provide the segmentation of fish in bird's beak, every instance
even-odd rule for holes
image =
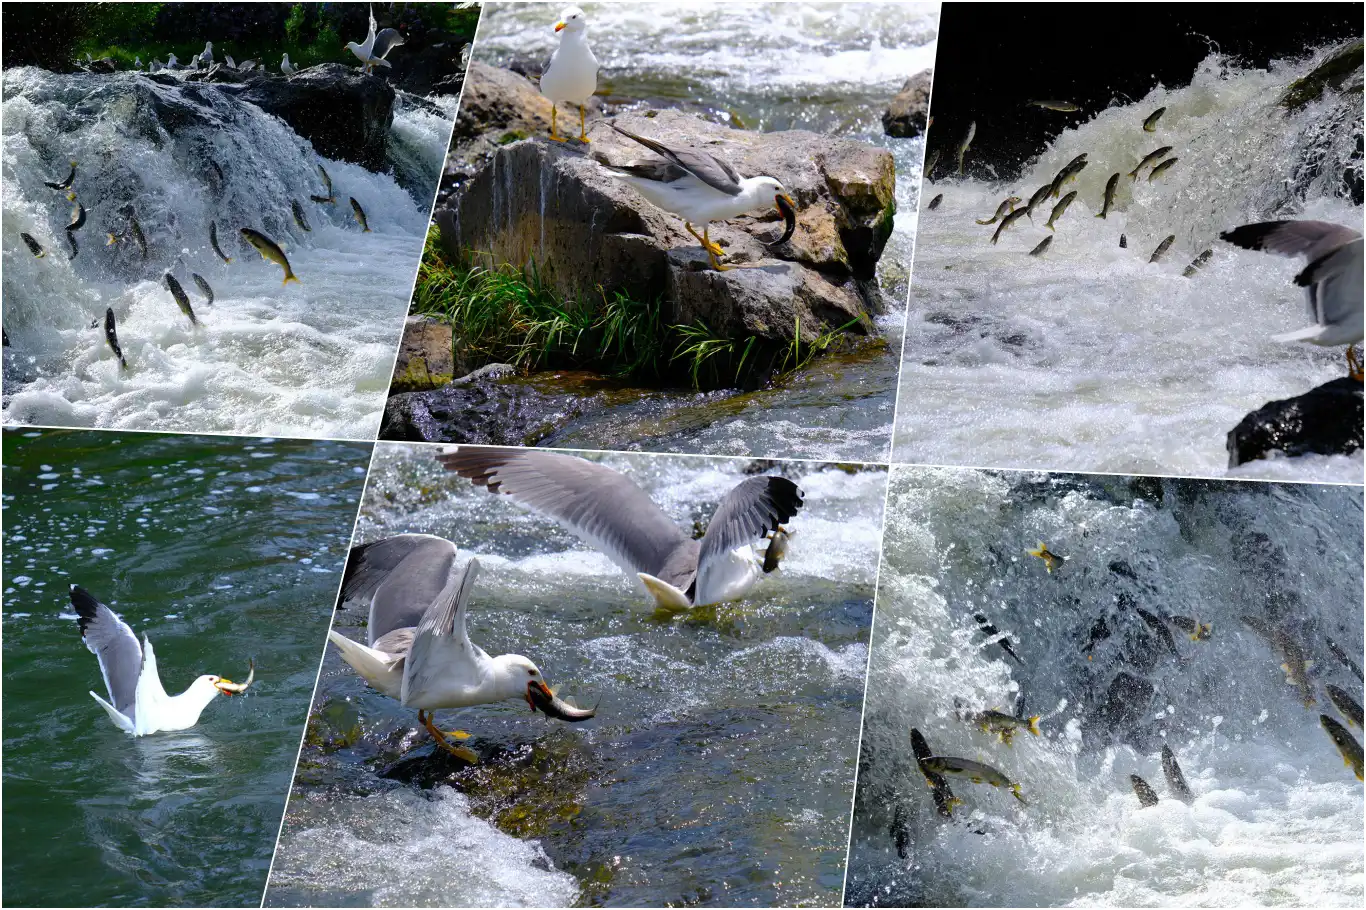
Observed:
[[[226,678],[222,678],[214,685],[223,695],[235,695],[244,693],[254,680],[254,658],[250,663],[249,675],[244,683],[234,683]]]
[[[564,29],[566,26],[563,21],[558,21],[554,27],[554,31],[557,33]]]
[[[539,709],[550,717],[569,722],[579,722],[595,717],[596,707],[587,710],[575,708],[557,697],[542,681],[529,682],[526,692],[526,698],[533,711]]]
[[[778,239],[765,245],[771,247],[779,245],[789,240],[795,230],[797,218],[795,204],[789,196],[780,193],[775,196],[775,205],[784,218],[785,226],[784,231]]]

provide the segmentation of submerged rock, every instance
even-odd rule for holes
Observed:
[[[865,335],[874,331],[870,315],[880,304],[874,282],[876,266],[893,227],[895,170],[891,153],[867,144],[800,131],[760,133],[734,129],[674,110],[621,115],[617,121],[623,128],[664,142],[702,145],[732,162],[741,174],[775,176],[797,202],[798,224],[792,239],[773,250],[763,246],[783,231],[776,209],[711,225],[711,239],[723,248],[727,264],[746,266],[722,273],[710,270],[704,251],[678,217],[655,208],[587,156],[579,143],[555,143],[542,138],[549,125],[549,104],[528,80],[509,71],[476,65],[471,69],[456,130],[454,158],[469,170],[457,193],[435,215],[448,256],[464,260],[473,251],[494,263],[535,264],[540,278],[564,298],[595,304],[619,292],[637,301],[662,301],[662,324],[691,324],[700,318],[715,332],[742,339],[757,337],[771,348],[787,347],[798,335],[806,342],[839,328]],[[593,151],[616,164],[649,157],[651,153],[589,118]],[[577,116],[566,111],[565,133],[577,128]]]
[[[386,404],[380,434],[381,438],[393,441],[416,441],[515,446],[534,445],[568,421],[607,406],[605,396],[545,392],[528,383],[498,381],[498,371],[486,367],[441,388],[390,396]]]
[[[1248,415],[1227,435],[1230,468],[1279,452],[1287,456],[1351,454],[1363,447],[1363,384],[1346,376],[1324,384],[1300,396],[1270,402]]]
[[[926,129],[934,71],[927,69],[909,78],[895,97],[881,117],[885,135],[901,138],[914,138]]]
[[[288,78],[254,79],[239,87],[224,85],[223,90],[236,92],[238,97],[285,121],[295,132],[312,143],[316,151],[324,157],[354,162],[374,172],[386,169],[389,136],[394,113],[395,91],[382,77],[364,75],[359,69],[336,63],[327,63],[311,67]]]

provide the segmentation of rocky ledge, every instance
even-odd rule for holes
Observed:
[[[511,72],[474,63],[470,70],[454,145],[453,166],[466,169],[457,191],[435,216],[447,254],[457,260],[536,265],[541,279],[567,300],[597,301],[619,292],[639,301],[661,301],[663,324],[692,324],[701,319],[714,333],[737,339],[757,338],[773,350],[841,329],[852,337],[870,334],[880,302],[875,267],[893,227],[895,170],[891,153],[867,144],[800,131],[761,133],[738,130],[674,110],[620,115],[618,126],[662,142],[701,145],[730,161],[743,176],[768,175],[777,178],[797,203],[797,230],[789,241],[773,249],[763,245],[783,232],[778,211],[760,212],[711,226],[711,238],[723,248],[727,264],[742,266],[722,273],[712,270],[699,243],[686,231],[682,219],[654,207],[589,157],[582,143],[548,141],[549,105],[528,79]],[[616,164],[651,157],[651,153],[591,118],[589,132],[593,152]],[[560,122],[566,134],[577,134],[577,112],[565,109]]]
[[[1323,384],[1300,396],[1270,402],[1245,417],[1228,435],[1229,467],[1236,467],[1278,452],[1286,456],[1351,454],[1363,447],[1363,384],[1359,381],[1344,377]]]

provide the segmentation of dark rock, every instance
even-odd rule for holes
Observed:
[[[639,301],[661,300],[666,324],[690,324],[700,317],[712,330],[776,345],[789,345],[797,333],[806,341],[845,326],[860,334],[872,332],[870,315],[881,303],[871,279],[892,227],[894,209],[894,164],[890,153],[866,144],[799,131],[763,134],[737,130],[676,111],[623,115],[617,119],[624,128],[662,141],[701,144],[728,158],[743,175],[767,174],[779,179],[798,204],[798,226],[791,240],[772,251],[762,243],[782,233],[778,212],[762,212],[711,225],[711,238],[724,249],[727,263],[747,267],[719,273],[709,269],[705,254],[679,218],[651,206],[573,144],[541,140],[549,125],[549,102],[525,79],[509,71],[473,65],[456,128],[453,159],[470,174],[436,218],[448,254],[458,261],[476,251],[493,263],[536,264],[540,277],[566,299],[597,301],[619,292]],[[599,125],[590,127],[595,154],[621,164],[650,155],[637,145]]]
[[[1270,402],[1245,417],[1228,435],[1229,467],[1235,467],[1277,452],[1288,456],[1350,454],[1363,446],[1363,387],[1360,381],[1343,377],[1324,384],[1300,396]]]
[[[1359,93],[1362,87],[1361,72],[1363,68],[1363,41],[1356,41],[1334,54],[1310,73],[1290,85],[1281,100],[1281,104],[1291,111],[1296,110],[1319,98],[1326,89],[1343,90],[1344,86]]]
[[[886,135],[901,138],[912,138],[919,135],[926,129],[933,79],[933,70],[927,69],[909,78],[896,96],[892,99],[882,117],[883,128]]]
[[[311,142],[318,153],[324,157],[349,161],[373,171],[385,170],[395,97],[395,90],[382,78],[363,74],[359,69],[336,63],[328,63],[308,68],[290,77],[254,80],[239,88],[225,86],[223,90],[237,90],[239,99],[251,102],[283,120],[298,134]]]
[[[466,378],[439,389],[396,395],[388,398],[379,437],[387,440],[440,442],[513,446],[534,445],[568,421],[607,406],[603,396],[545,393],[528,384],[485,378]]]
[[[1084,732],[1103,741],[1111,739],[1127,740],[1136,732],[1135,728],[1147,712],[1155,691],[1153,686],[1146,680],[1125,672],[1119,672],[1109,685],[1100,704],[1084,721]]]

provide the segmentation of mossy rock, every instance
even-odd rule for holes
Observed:
[[[1359,41],[1344,48],[1308,74],[1290,85],[1281,100],[1282,106],[1293,112],[1321,97],[1326,88],[1340,90],[1352,74],[1362,70],[1364,53],[1363,42]]]

